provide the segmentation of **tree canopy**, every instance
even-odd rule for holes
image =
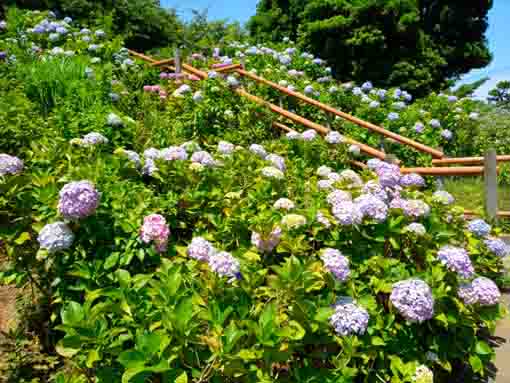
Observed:
[[[300,44],[330,62],[338,79],[365,81],[370,80],[380,86],[400,86],[418,95],[422,95],[445,86],[448,79],[456,78],[472,69],[486,66],[492,59],[484,36],[488,26],[487,14],[492,6],[492,0],[465,0],[461,1],[431,0],[260,0],[256,14],[249,22],[250,33],[258,40],[279,40],[286,37],[297,40]]]
[[[499,107],[510,109],[510,81],[501,81],[497,83],[496,88],[489,91],[488,101],[494,104]]]

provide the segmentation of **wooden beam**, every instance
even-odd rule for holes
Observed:
[[[479,176],[484,174],[484,166],[467,166],[465,167],[428,167],[406,168],[401,168],[401,172],[404,174],[415,173],[423,175],[438,176]]]
[[[432,164],[436,166],[451,165],[455,164],[464,165],[482,165],[484,162],[484,157],[460,157],[456,158],[452,158],[436,159],[432,160]],[[497,162],[510,162],[510,155],[501,155],[497,157]]]

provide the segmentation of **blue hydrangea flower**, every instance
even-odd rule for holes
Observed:
[[[438,252],[438,259],[451,271],[455,272],[461,276],[465,278],[471,278],[474,274],[474,269],[468,254],[467,251],[462,248],[447,245],[440,248]]]
[[[74,235],[70,228],[63,222],[58,221],[51,224],[46,224],[43,228],[39,233],[38,237],[38,241],[42,249],[46,249],[49,253],[53,253],[64,250],[70,248],[74,240]]]
[[[392,291],[390,296],[390,300],[393,305],[405,319],[411,322],[422,322],[431,319],[434,314],[434,301],[430,287],[423,281],[419,279],[410,279],[398,282],[393,285]]]
[[[491,226],[481,219],[476,219],[474,220],[473,220],[468,223],[467,228],[470,232],[479,237],[486,237],[490,234],[491,230]]]
[[[237,279],[241,279],[240,265],[239,261],[235,258],[228,252],[222,251],[209,256],[208,263],[212,271],[216,273],[221,277],[228,277],[230,283]]]
[[[59,212],[64,218],[72,220],[84,218],[94,214],[99,204],[100,194],[89,180],[82,180],[68,183],[60,190],[58,208]]]
[[[484,240],[484,243],[491,252],[495,255],[501,258],[508,256],[510,253],[510,246],[509,246],[502,240],[498,238],[491,238]]]
[[[436,119],[433,119],[429,121],[429,125],[434,128],[438,128],[442,126],[441,125],[440,121]]]
[[[356,304],[356,303],[351,297],[341,297],[335,305],[334,307],[335,311],[333,315],[329,318],[331,324],[337,334],[342,336],[353,335],[353,334],[362,335],[366,332],[369,320],[369,315],[366,309]]]
[[[187,253],[189,257],[198,260],[207,262],[212,255],[216,253],[216,251],[212,244],[208,241],[201,237],[195,237],[188,246]]]
[[[322,251],[321,255],[321,259],[323,262],[326,269],[333,274],[338,281],[344,282],[348,279],[350,275],[349,260],[338,250],[331,248],[327,248]]]
[[[389,121],[395,121],[399,119],[400,117],[398,113],[394,112],[390,112],[387,117]]]
[[[458,296],[468,305],[479,304],[483,306],[489,306],[497,304],[501,296],[499,289],[493,281],[485,277],[478,277],[471,282],[460,285],[458,291]]]

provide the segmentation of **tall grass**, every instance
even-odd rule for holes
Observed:
[[[457,203],[467,209],[476,211],[478,212],[483,211],[485,194],[484,182],[483,177],[464,177],[460,178],[446,178],[444,181],[445,190],[451,193],[455,198]],[[500,210],[510,211],[510,185],[498,185],[498,202]]]

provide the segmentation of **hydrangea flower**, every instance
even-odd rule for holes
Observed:
[[[434,377],[433,373],[428,367],[424,365],[419,365],[416,369],[415,373],[413,377],[413,382],[416,383],[434,383]]]
[[[380,160],[376,158],[372,158],[367,161],[367,165],[369,169],[375,171],[380,167],[383,162]]]
[[[295,205],[293,201],[287,198],[280,198],[275,202],[273,206],[275,209],[282,210],[291,210],[295,208]]]
[[[419,122],[416,122],[414,126],[414,130],[415,132],[420,134],[424,131],[425,127],[423,123]]]
[[[87,134],[83,137],[83,143],[86,145],[91,145],[106,144],[109,142],[107,138],[101,134],[96,132],[92,132]]]
[[[332,206],[334,206],[341,203],[345,201],[352,201],[352,197],[350,193],[345,191],[336,189],[327,195],[327,202]]]
[[[192,141],[189,141],[179,145],[183,148],[189,153],[200,151],[201,149],[200,145]]]
[[[316,217],[316,221],[322,225],[327,228],[331,227],[331,224],[328,218],[321,212],[317,212]]]
[[[199,151],[194,153],[193,153],[191,157],[191,162],[196,163],[198,163],[204,166],[211,167],[216,165],[216,163],[213,157],[208,152],[204,151]]]
[[[341,297],[335,305],[334,307],[335,311],[333,315],[329,318],[331,324],[337,334],[342,336],[353,335],[351,334],[363,335],[366,331],[368,325],[369,317],[367,310],[360,306],[350,297]]]
[[[207,262],[209,259],[216,251],[213,246],[210,242],[201,237],[195,237],[188,246],[187,251],[188,256],[199,261],[203,261]]]
[[[198,91],[193,94],[193,101],[197,102],[198,103],[202,101],[203,101],[203,96],[201,92],[199,91]]]
[[[301,138],[305,141],[311,141],[317,137],[317,133],[315,130],[311,129],[307,130],[301,134]]]
[[[109,113],[107,117],[107,124],[114,127],[118,127],[123,125],[123,122],[121,118],[114,113]]]
[[[453,134],[450,130],[446,129],[443,129],[441,132],[441,137],[445,139],[446,140],[451,140],[453,136]]]
[[[140,230],[140,239],[145,243],[154,242],[155,246],[157,252],[164,252],[167,248],[168,238],[170,234],[170,230],[168,226],[164,217],[158,214],[151,214],[145,217],[144,216],[143,224]]]
[[[323,165],[317,169],[317,175],[319,175],[321,177],[328,177],[329,174],[333,172],[333,171],[330,167]]]
[[[218,152],[219,152],[224,155],[229,155],[233,153],[235,148],[234,144],[231,143],[226,141],[220,141],[218,144]]]
[[[286,168],[285,159],[281,156],[274,154],[269,154],[265,159],[270,162],[271,162],[273,166],[280,170],[280,171],[285,172]]]
[[[477,303],[483,306],[489,306],[497,304],[501,296],[499,289],[493,281],[485,277],[478,277],[471,282],[460,285],[458,291],[458,296],[463,300],[465,304],[472,305]]]
[[[358,205],[350,201],[343,201],[338,203],[332,207],[332,212],[335,218],[339,224],[346,226],[352,225],[361,224],[363,217],[363,213],[360,209]]]
[[[238,87],[240,84],[238,80],[233,76],[228,76],[226,80],[228,85],[232,87]]]
[[[306,225],[307,222],[305,217],[301,215],[295,214],[288,214],[283,217],[281,222],[282,226],[283,226],[289,229],[295,229],[300,227],[304,225]]]
[[[376,170],[376,175],[377,173],[379,179],[379,183],[384,187],[390,188],[394,188],[400,184],[400,180],[401,176],[400,169],[397,165],[381,162]]]
[[[410,279],[398,282],[393,285],[390,300],[393,305],[406,320],[413,322],[422,322],[431,319],[434,313],[434,301],[430,287],[423,281],[419,279]]]
[[[87,217],[94,214],[99,204],[100,194],[91,182],[87,180],[69,182],[60,190],[58,208],[60,214],[67,219],[74,220]]]
[[[353,144],[349,146],[348,150],[352,155],[356,156],[356,157],[360,155],[361,151],[361,150],[360,146],[356,145],[357,144]]]
[[[304,88],[304,92],[306,95],[310,95],[314,93],[314,89],[312,85],[308,85]]]
[[[488,224],[482,219],[477,219],[470,221],[467,226],[467,229],[472,233],[477,236],[482,238],[486,237],[490,234],[491,230],[491,226]]]
[[[425,181],[421,175],[414,173],[409,173],[411,174],[406,174],[401,177],[400,180],[400,185],[404,187],[424,187],[425,185]]]
[[[249,148],[250,151],[258,156],[262,159],[265,159],[267,156],[267,152],[264,147],[258,144],[251,144]]]
[[[350,275],[349,260],[338,250],[331,248],[327,248],[322,251],[321,255],[321,259],[323,262],[326,269],[334,275],[337,280],[344,282],[348,279]]]
[[[491,252],[495,255],[501,258],[508,256],[510,253],[510,246],[509,246],[502,240],[498,238],[491,238],[484,240],[484,243]]]
[[[323,179],[325,180],[320,180],[317,182],[317,186],[319,190],[329,190],[333,189],[333,187],[334,181],[333,181],[330,179]]]
[[[2,153],[0,153],[0,176],[13,175],[21,173],[24,167],[24,162],[17,157]]]
[[[377,197],[378,198],[383,201],[386,201],[388,198],[388,194],[385,189],[381,186],[379,182],[373,180],[369,180],[363,187],[362,192],[365,194],[370,194]]]
[[[280,239],[282,232],[280,227],[275,227],[268,236],[269,237],[263,238],[258,232],[252,232],[251,238],[251,242],[259,251],[264,252],[270,252],[280,243]]]
[[[211,255],[208,260],[208,263],[212,271],[216,273],[221,277],[229,277],[229,282],[233,282],[236,279],[241,279],[240,266],[239,261],[228,252],[222,251]]]
[[[469,115],[469,119],[473,120],[477,120],[479,117],[479,113],[475,112],[471,112]]]
[[[74,235],[70,228],[63,222],[59,221],[57,222],[45,225],[41,231],[39,232],[38,239],[41,248],[46,250],[50,253],[54,253],[60,251],[70,248],[74,240]]]
[[[407,217],[416,218],[425,217],[423,216],[428,216],[430,212],[430,208],[425,202],[421,200],[412,199],[410,200],[406,200],[403,207],[404,213]]]
[[[455,272],[461,276],[465,278],[471,278],[474,274],[474,269],[468,254],[467,251],[462,248],[447,245],[440,248],[437,254],[440,261],[451,271]]]
[[[426,228],[420,223],[411,223],[404,228],[405,231],[413,233],[418,236],[424,236],[426,233]]]
[[[153,159],[149,158],[146,158],[144,165],[142,169],[142,174],[148,176],[153,176],[157,171],[158,173],[159,169],[156,165]]]
[[[184,95],[192,92],[192,90],[190,86],[186,84],[184,84],[182,85],[174,91],[173,96],[176,97],[181,97]]]
[[[280,170],[272,166],[268,166],[270,167],[266,167],[262,168],[261,173],[264,177],[274,179],[280,180],[284,178],[285,177],[284,173]]]
[[[400,117],[398,113],[394,112],[390,112],[387,117],[389,121],[395,121],[399,119]]]
[[[349,169],[345,170],[340,173],[340,181],[346,183],[349,187],[354,188],[362,187],[363,186],[363,182],[360,176],[355,172]]]
[[[453,196],[449,193],[447,191],[441,190],[437,190],[439,191],[434,192],[432,196],[432,200],[437,203],[443,204],[444,205],[448,205],[453,204],[455,200]]]
[[[150,159],[154,160],[162,158],[161,157],[161,151],[155,148],[149,148],[144,151],[143,155],[145,159]]]
[[[341,180],[342,180],[342,178],[339,173],[334,172],[330,172],[327,176],[327,178],[333,182],[337,182]]]
[[[436,119],[433,119],[429,121],[429,125],[434,128],[438,128],[442,126],[441,125],[440,121]]]
[[[374,100],[373,100],[369,103],[369,107],[373,109],[379,108],[380,104],[378,101]]]
[[[343,142],[344,138],[341,134],[335,131],[330,131],[325,137],[326,142],[330,143],[331,144],[338,144],[342,142]]]
[[[338,92],[338,88],[335,86],[331,86],[328,90],[329,93],[332,94],[336,93]]]
[[[170,147],[162,149],[160,152],[160,158],[167,161],[181,160],[185,160],[189,157],[185,149],[181,147],[177,146],[170,146]]]
[[[300,133],[295,131],[291,131],[291,132],[286,133],[286,138],[290,140],[299,140],[301,139],[301,135]]]
[[[372,195],[368,194],[362,194],[354,200],[354,202],[365,217],[376,220],[378,222],[382,222],[386,220],[388,212],[388,207],[385,202],[378,198]]]
[[[129,150],[120,149],[118,152],[124,155],[128,158],[128,160],[134,163],[137,168],[141,167],[141,160],[139,155],[135,151]]]

